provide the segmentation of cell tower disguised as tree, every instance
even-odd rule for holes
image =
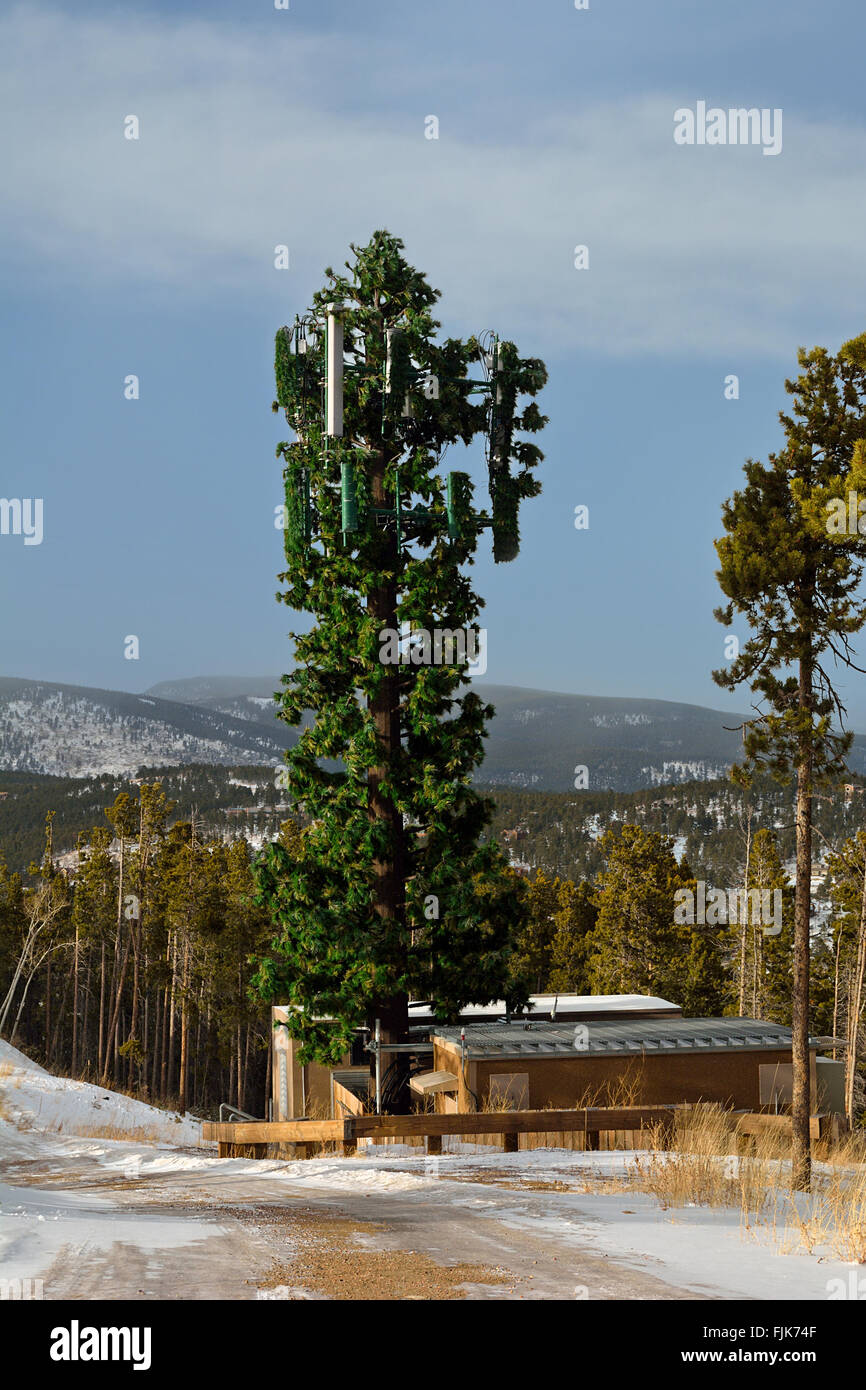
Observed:
[[[313,718],[287,757],[287,790],[308,823],[300,839],[270,845],[257,868],[261,892],[278,930],[257,978],[264,995],[296,1004],[290,1030],[303,1042],[303,1056],[336,1062],[358,1028],[380,1019],[384,1042],[406,1038],[408,996],[431,1001],[439,1019],[452,1018],[464,1004],[509,994],[512,932],[523,916],[519,886],[496,845],[482,840],[493,806],[470,787],[493,709],[467,688],[469,658],[478,647],[481,600],[466,577],[483,528],[491,527],[496,561],[517,556],[519,502],[541,491],[533,471],[543,455],[530,438],[547,423],[532,399],[546,382],[545,366],[494,335],[436,342],[435,291],[404,258],[402,241],[382,230],[346,264],[348,275],[326,271],[328,286],[314,295],[311,311],[276,336],[277,399],[297,437],[276,449],[285,461],[285,590],[280,596],[291,608],[314,615],[313,628],[295,637],[296,669],[282,680],[281,717],[296,726],[310,710]],[[441,471],[446,448],[481,437],[487,445],[490,512],[473,511],[473,487],[467,473]]]

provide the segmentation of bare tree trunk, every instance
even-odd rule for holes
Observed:
[[[184,944],[181,1009],[181,1044],[179,1088],[181,1113],[185,1113],[187,1108],[189,1037],[189,976],[190,954],[189,938],[187,934]]]
[[[146,988],[143,995],[143,1013],[142,1034],[143,1042],[140,1081],[146,1095],[149,1095],[150,1073],[150,1066],[153,1057],[149,1047],[150,1000],[149,992]],[[147,979],[148,967],[147,956],[145,952],[144,961],[144,974]]]
[[[849,993],[846,1038],[847,1045],[845,1067],[845,1098],[846,1114],[849,1124],[853,1124],[854,1112],[854,1092],[859,1050],[860,1022],[863,1005],[864,976],[866,972],[866,864],[864,864],[864,874],[861,898],[861,909],[858,928],[856,956]]]
[[[0,1034],[4,1030],[14,1001],[15,993],[21,980],[27,972],[28,965],[32,965],[36,933],[30,929],[14,970],[12,979],[0,1010]],[[47,1059],[47,1051],[50,1016],[50,971],[46,978],[46,1024],[45,1031],[46,1037],[43,1054]],[[19,1010],[16,1020],[21,1015]],[[10,1036],[14,1036],[15,1028]]]
[[[62,993],[53,1035],[48,1056],[49,1067],[57,1060],[58,1044],[71,980],[71,976],[67,976]]]
[[[75,929],[73,975],[74,982],[73,993],[73,1006],[71,1053],[71,1076],[76,1074],[78,1055],[78,1019],[79,997],[79,942],[80,938],[78,921],[76,921]]]
[[[122,1067],[122,1062],[120,1050],[120,1038],[128,1035],[126,1024],[126,1010],[124,1006],[119,1017],[115,1034],[115,1045],[113,1081],[115,1089],[119,1088],[122,1083],[121,1071]]]
[[[833,1039],[838,1038],[838,1026],[840,991],[840,968],[841,946],[843,934],[841,919],[837,924],[837,936],[835,956],[834,985],[833,1026]],[[837,1049],[834,1045],[832,1053],[833,1059],[837,1060]]]
[[[171,1093],[174,1077],[175,1031],[175,1000],[177,969],[177,935],[175,931],[172,946],[172,966],[169,1011],[167,1086],[167,1095]]]
[[[747,949],[748,912],[743,914],[740,926],[739,998],[738,1005],[738,1013],[741,1018],[745,1015],[745,1000]],[[747,807],[746,838],[746,848],[744,874],[744,901],[748,904],[748,897],[751,867],[750,861],[751,849],[751,831],[752,809],[750,801]]]
[[[752,979],[752,1016],[760,1020],[763,1016],[763,932],[760,924],[753,924],[752,935],[753,962]]]
[[[199,1083],[200,1075],[199,1060],[201,1056],[201,1043],[203,1008],[203,994],[204,988],[202,979],[199,985],[196,1018],[196,1028],[195,1043],[193,1051],[192,1064],[193,1077],[191,1090],[192,1094],[192,1103],[194,1107],[198,1105],[200,1101]]]
[[[201,1078],[199,1094],[199,1105],[204,1104],[207,1096],[207,1090],[211,1059],[209,1048],[205,1058],[203,1072]]]
[[[18,1027],[31,983],[37,972],[35,968],[26,978],[11,1034],[11,1039],[14,1041],[17,1035]],[[47,1052],[46,1053],[46,1062],[48,1061]]]
[[[101,1076],[103,1071],[103,1054],[105,1039],[105,1005],[106,993],[105,989],[106,955],[104,938],[101,943],[100,966],[100,992],[98,1038],[97,1061],[97,1074]]]
[[[122,931],[121,926],[122,917],[118,917],[115,928],[115,935],[110,985],[107,993],[106,1006],[106,1020],[105,1047],[99,1076],[105,1078],[102,1084],[107,1084],[107,1078],[111,1062],[112,1047],[117,1042],[110,1021],[110,1011],[113,1007],[120,965]]]
[[[88,1032],[91,1012],[92,994],[92,945],[88,945],[87,954],[87,966],[84,989],[84,1004],[81,1030],[82,1042],[82,1061],[79,1065],[79,1075],[89,1075],[91,1068],[91,1058]]]
[[[813,682],[811,654],[800,659],[798,701],[801,713],[810,720],[809,733],[801,737],[798,759],[796,801],[796,868],[793,963],[792,1034],[793,1091],[792,1106],[792,1185],[794,1189],[808,1191],[811,1185],[811,1077],[809,1039],[809,1002],[812,846],[812,780],[813,758],[811,721]]]
[[[124,985],[131,945],[131,932],[127,937],[124,949],[118,978],[111,1019],[108,1031],[109,1049],[113,1048],[113,1071],[115,1084],[119,1079],[120,1012]],[[101,1084],[107,1087],[109,1068],[109,1057],[106,1056],[105,1065],[103,1070]]]
[[[402,817],[386,789],[390,771],[384,759],[382,764],[369,768],[367,776],[368,815],[371,822],[385,823],[391,851],[385,859],[374,861],[374,911],[383,920],[383,934],[394,941],[392,968],[395,975],[403,973],[407,946],[405,938],[404,834]],[[368,704],[378,740],[386,759],[398,753],[401,742],[399,674],[387,674]],[[408,995],[394,994],[374,1002],[371,1026],[380,1019],[382,1043],[404,1043],[408,1037]],[[367,609],[380,628],[397,629],[397,584],[392,580],[370,590]],[[393,1060],[399,1083],[395,1088],[397,1113],[408,1108],[408,1060],[404,1054],[385,1054],[381,1057],[383,1074]],[[385,455],[383,442],[383,451],[371,457],[371,494],[373,507],[386,507],[389,501],[385,489]],[[393,530],[382,535],[382,571],[395,573],[398,567],[397,540]],[[371,1063],[371,1074],[375,1073],[375,1057]]]
[[[53,921],[59,910],[59,904],[43,886],[36,892],[28,910],[28,926],[24,941],[13,971],[12,978],[0,1009],[0,1034],[5,1029],[19,983],[28,971],[31,979],[35,969],[37,942],[42,933]],[[51,957],[50,948],[39,957],[38,965],[47,959],[45,998],[45,1040],[42,1054],[47,1062],[51,1032]],[[20,1006],[16,1019],[20,1019],[21,1011]]]
[[[153,1055],[151,1069],[151,1085],[153,1097],[159,1093],[161,1069],[162,1006],[162,993],[157,989],[155,997]]]
[[[241,1092],[243,1099],[241,1103],[241,1108],[245,1108],[248,1091],[248,1081],[250,1046],[250,1027],[247,1023],[244,1052],[243,1081]]]
[[[135,1039],[138,1024],[140,1003],[139,999],[140,977],[140,951],[138,929],[139,924],[134,920],[130,920],[130,934],[133,946],[132,1010],[128,1038]],[[128,1060],[128,1067],[127,1084],[131,1088],[133,1084],[135,1061],[131,1051]]]
[[[52,981],[51,960],[49,956],[46,968],[45,1015],[45,1042],[43,1053],[46,1063],[49,1063],[49,1046],[51,1035],[51,1010],[52,994],[51,987]],[[17,1026],[20,1015],[20,1007],[19,1009],[12,1037],[17,1033]]]
[[[169,1027],[170,1001],[170,985],[166,983],[163,994],[162,1043],[161,1050],[161,1095],[164,1102],[167,1098],[168,1090]]]

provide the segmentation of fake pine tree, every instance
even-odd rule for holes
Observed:
[[[315,294],[310,313],[276,336],[277,409],[282,408],[297,438],[279,445],[286,485],[284,603],[314,619],[310,630],[294,634],[296,667],[283,681],[280,716],[295,727],[309,710],[313,718],[287,757],[287,791],[307,823],[300,840],[271,844],[257,866],[260,893],[276,924],[276,936],[256,978],[264,996],[297,1005],[289,1030],[303,1042],[303,1057],[336,1062],[359,1027],[380,1021],[385,1042],[407,1037],[409,996],[430,1001],[439,1020],[453,1018],[464,1004],[507,995],[512,937],[523,916],[520,887],[496,844],[483,840],[493,806],[470,786],[493,710],[468,688],[467,663],[476,648],[481,600],[466,575],[481,536],[489,526],[497,561],[517,556],[519,502],[541,491],[533,471],[543,455],[530,438],[546,422],[532,399],[547,379],[542,361],[520,358],[513,344],[493,338],[437,341],[432,310],[439,293],[402,257],[403,242],[383,231],[353,252],[346,274],[326,270],[328,286]],[[488,511],[476,511],[470,477],[460,472],[445,475],[442,456],[449,445],[486,441],[491,502]],[[398,1083],[392,1104],[406,1103]]]

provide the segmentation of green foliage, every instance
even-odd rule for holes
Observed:
[[[598,908],[594,891],[591,885],[583,881],[575,884],[567,880],[563,885],[555,918],[556,929],[552,945],[550,975],[547,988],[553,992],[585,994],[591,993],[589,959],[598,916]]]
[[[808,751],[814,780],[841,774],[852,736],[837,727],[842,707],[828,671],[827,659],[850,660],[850,639],[866,622],[866,604],[857,595],[866,543],[859,533],[838,532],[828,525],[835,501],[866,488],[866,460],[861,442],[866,434],[866,336],[846,344],[835,357],[822,348],[798,352],[801,376],[785,385],[794,402],[791,414],[779,415],[787,437],[784,448],[763,464],[750,459],[745,466],[746,486],[722,507],[725,535],[716,542],[719,584],[729,601],[714,614],[728,628],[736,612],[743,615],[753,633],[731,665],[712,673],[717,684],[731,691],[746,682],[766,707],[744,730],[745,768],[765,765],[781,780],[787,780]],[[801,665],[806,689],[800,689],[795,664]]]
[[[107,824],[80,833],[76,863],[61,872],[51,852],[23,879],[0,864],[0,1013],[6,997],[12,997],[3,1034],[46,1065],[90,1079],[107,1074],[116,1086],[124,1082],[149,1098],[180,1098],[212,1112],[226,1098],[264,1115],[265,1054],[270,1038],[268,1012],[251,986],[251,958],[265,947],[272,930],[266,914],[256,903],[251,850],[242,836],[227,845],[221,834],[210,838],[189,820],[167,824],[175,805],[157,781],[117,794],[103,817],[124,834],[122,884],[120,876],[120,846]],[[128,895],[137,902],[137,912],[123,912]],[[110,1025],[116,1002],[116,1036]],[[174,769],[180,782],[189,769]]]
[[[63,778],[39,774],[0,772],[0,819],[0,842],[11,869],[22,872],[41,852],[46,812],[54,810],[53,835],[55,855],[75,849],[81,834],[103,819],[105,803],[125,791],[132,799],[138,796],[138,786],[128,777],[107,774],[82,778]],[[169,819],[189,819],[195,810],[197,822],[206,835],[221,833],[256,835],[272,831],[276,833],[285,814],[277,808],[285,795],[274,786],[274,768],[247,765],[187,765],[167,767],[142,767],[138,776],[159,783],[177,804]]]
[[[576,884],[568,879],[550,878],[540,870],[529,883],[527,898],[528,918],[516,941],[513,967],[515,979],[520,980],[528,993],[588,993],[588,956],[597,913],[593,890],[586,882]]]
[[[845,1024],[850,1008],[856,971],[857,943],[866,884],[866,831],[861,830],[840,845],[827,859],[828,876],[833,913],[824,968],[824,1005],[819,1026],[825,1033],[844,1036]]]
[[[732,925],[733,946],[744,969],[743,992],[744,1014],[790,1025],[791,1015],[793,929],[793,893],[781,862],[775,833],[765,826],[756,832],[751,846],[747,884],[749,892],[773,895],[777,889],[781,894],[781,929],[776,936],[765,930],[767,923],[755,920],[757,914],[750,908],[748,921]]]
[[[555,918],[562,884],[560,879],[550,879],[543,871],[539,871],[529,885],[527,897],[527,919],[515,942],[513,969],[516,978],[525,981],[527,992],[544,992],[547,987],[556,928]]]
[[[470,393],[470,373],[480,354],[477,339],[436,341],[435,290],[403,257],[401,241],[378,231],[366,247],[353,246],[347,274],[325,271],[329,284],[314,295],[311,313],[321,323],[331,302],[342,303],[346,357],[343,438],[325,439],[321,411],[311,408],[310,372],[318,384],[324,375],[324,333],[302,359],[291,365],[277,335],[278,398],[298,439],[280,446],[289,493],[303,472],[310,491],[310,542],[301,545],[296,521],[287,530],[282,602],[314,619],[312,628],[294,633],[296,669],[282,679],[281,717],[293,726],[310,710],[314,718],[287,757],[289,797],[307,822],[300,845],[271,844],[256,869],[262,899],[272,914],[277,933],[257,976],[262,995],[299,1006],[289,1027],[304,1044],[304,1056],[333,1061],[343,1053],[357,1025],[371,1022],[376,1001],[411,995],[430,1000],[439,1019],[453,1018],[463,1003],[499,997],[510,988],[510,937],[522,918],[521,891],[496,844],[482,841],[493,805],[470,786],[493,710],[468,688],[465,663],[388,665],[379,659],[382,626],[475,632],[482,603],[465,575],[479,540],[469,477],[456,479],[457,536],[448,538],[445,479],[438,470],[443,450],[487,432],[491,405]],[[540,490],[532,473],[542,454],[522,437],[545,424],[537,408],[513,411],[519,395],[532,396],[545,384],[544,365],[503,343],[503,387],[513,410],[505,436],[500,434],[493,496],[496,541],[500,560],[517,552],[517,503]],[[353,466],[359,527],[346,541],[343,536],[339,485],[344,462]],[[385,392],[386,335],[391,332],[391,392]],[[405,526],[399,544],[393,517],[399,491]],[[393,888],[387,911],[382,910],[383,876]],[[438,379],[438,395],[420,389],[429,375]]]
[[[699,924],[677,925],[675,919],[676,894],[679,889],[695,890],[688,870],[678,865],[669,839],[655,832],[646,832],[637,826],[623,825],[619,831],[609,830],[601,843],[608,859],[598,889],[598,919],[592,940],[591,974],[594,990],[603,993],[645,993],[679,1001],[677,995],[691,994],[688,1004],[722,1002],[714,996],[720,992],[723,976],[715,963],[718,951],[712,929]],[[687,958],[685,973],[682,961]]]
[[[718,581],[729,602],[715,612],[718,620],[730,627],[735,611],[744,616],[752,634],[729,669],[713,672],[715,681],[731,690],[745,681],[758,698],[757,715],[743,726],[744,762],[733,774],[745,783],[757,765],[766,767],[782,782],[797,776],[797,832],[792,977],[793,1083],[792,1118],[792,1183],[797,1190],[808,1190],[811,1170],[809,1116],[809,1050],[812,834],[812,800],[815,786],[842,775],[853,736],[842,728],[845,710],[830,673],[829,662],[853,665],[851,639],[866,623],[866,604],[858,595],[866,546],[858,524],[853,530],[833,524],[840,503],[866,483],[866,335],[845,345],[835,357],[822,348],[799,352],[800,377],[785,384],[794,404],[790,415],[781,413],[786,446],[765,465],[749,459],[745,467],[747,486],[722,508],[726,534],[716,544],[720,562]]]

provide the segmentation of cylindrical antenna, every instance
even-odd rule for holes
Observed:
[[[341,461],[341,528],[344,535],[357,531],[358,527],[356,492],[354,472],[351,462]]]
[[[344,311],[344,304],[337,302],[327,305],[327,324],[326,433],[329,437],[338,438],[343,436],[343,372],[344,328],[341,315]]]
[[[400,330],[393,327],[390,327],[385,330],[386,352],[384,386],[384,394],[390,394],[392,389],[392,380],[394,341],[395,334],[399,334]]]
[[[402,418],[412,418],[413,414],[411,397],[406,387],[410,372],[410,364],[407,352],[405,331],[401,328],[392,326],[385,330],[386,353],[384,387],[384,396],[390,396],[395,389],[401,392],[403,396],[401,411]]]
[[[448,473],[446,485],[446,509],[449,539],[453,541],[459,539],[460,531],[457,510],[455,490],[455,475],[452,471]]]

